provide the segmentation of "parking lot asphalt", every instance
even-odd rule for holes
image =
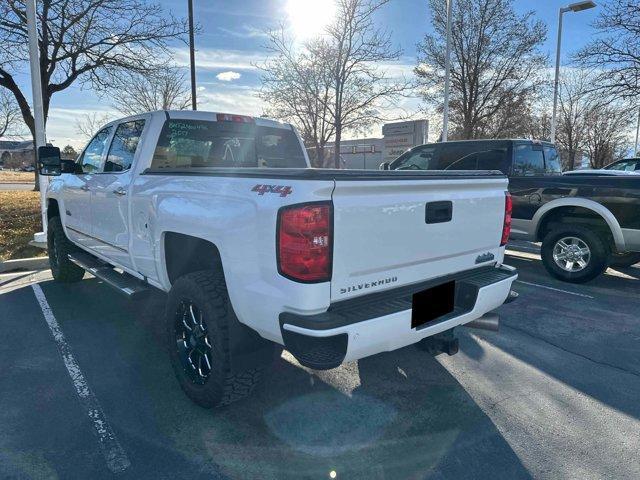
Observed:
[[[314,479],[333,478],[359,479],[486,478],[640,478],[640,266],[614,271],[586,285],[567,284],[550,279],[541,265],[534,245],[516,245],[505,262],[519,268],[518,301],[500,308],[501,330],[495,333],[462,329],[459,354],[434,358],[412,346],[320,372],[303,369],[285,351],[264,383],[249,399],[220,410],[205,410],[191,403],[181,391],[171,369],[162,335],[162,296],[133,304],[89,275],[79,284],[64,285],[53,282],[48,272],[0,274],[0,362],[0,478],[151,478]],[[111,432],[126,461],[114,469],[108,458],[112,443],[103,432]],[[33,285],[39,285],[51,313],[44,312]],[[49,323],[53,317],[60,330],[57,335]]]

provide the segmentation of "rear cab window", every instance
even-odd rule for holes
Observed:
[[[262,126],[249,122],[216,121],[200,120],[167,119],[163,127],[154,154],[151,165],[151,170],[201,168],[206,167],[231,168],[306,168],[307,165],[303,150],[297,136],[292,129]]]

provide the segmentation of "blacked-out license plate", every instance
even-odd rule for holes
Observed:
[[[455,286],[455,281],[451,281],[413,294],[412,305],[412,318],[411,327],[415,328],[424,324],[432,321],[452,312],[454,308]]]

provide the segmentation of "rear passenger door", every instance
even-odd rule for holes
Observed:
[[[92,190],[92,205],[94,249],[123,267],[132,268],[133,265],[129,251],[129,192],[133,176],[133,169],[146,121],[146,117],[141,117],[127,120],[114,126],[115,131],[107,153],[102,169],[95,177]]]
[[[530,143],[516,143],[513,147],[513,158],[509,183],[509,189],[513,202],[513,230],[515,234],[527,232],[531,220],[538,209],[543,203],[543,197],[545,181],[545,165],[542,145]]]

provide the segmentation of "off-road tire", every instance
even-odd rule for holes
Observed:
[[[60,217],[55,216],[48,220],[47,237],[47,243],[50,267],[54,280],[62,282],[69,283],[81,281],[85,273],[83,269],[69,260],[68,255],[77,251],[79,249],[69,241],[64,232]]]
[[[252,368],[242,371],[232,371],[230,349],[230,323],[238,321],[232,308],[228,295],[224,276],[221,271],[197,271],[178,278],[174,283],[168,295],[165,316],[165,327],[171,363],[179,383],[186,395],[195,403],[205,408],[220,407],[239,400],[249,395],[260,381],[263,368]],[[204,385],[195,383],[189,376],[181,361],[176,344],[176,335],[175,328],[176,316],[180,303],[185,300],[192,302],[200,311],[206,324],[210,342],[212,346],[211,355],[211,371]]]
[[[636,252],[632,252],[624,254],[612,254],[609,263],[610,267],[629,267],[636,264],[636,263],[640,263],[640,253]]]
[[[569,224],[566,224],[550,231],[545,237],[542,243],[541,254],[542,262],[545,268],[551,276],[563,281],[573,283],[585,283],[599,276],[607,269],[610,256],[610,248],[604,236],[582,226]],[[590,251],[590,258],[586,267],[579,271],[575,272],[570,272],[563,269],[557,265],[553,257],[553,250],[556,243],[564,237],[575,237],[586,243]]]

